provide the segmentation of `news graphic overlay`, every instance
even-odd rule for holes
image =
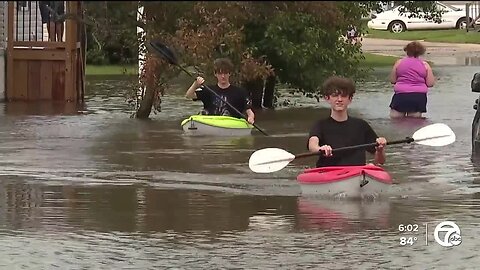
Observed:
[[[451,247],[460,245],[462,242],[461,232],[459,227],[455,222],[449,221],[443,221],[436,226],[434,232],[434,237],[436,242],[440,245],[444,247]]]
[[[399,238],[399,245],[402,246],[411,246],[415,244],[419,240],[419,236],[420,226],[417,224],[399,224],[398,227],[398,232],[402,233],[401,234]]]

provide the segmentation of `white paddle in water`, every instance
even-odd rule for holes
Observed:
[[[307,157],[322,154],[322,152],[309,152],[296,155],[290,153],[280,148],[266,148],[255,151],[250,157],[249,162],[249,167],[253,172],[260,173],[269,173],[281,170],[285,167],[292,161],[299,158]],[[412,136],[402,140],[387,142],[387,145],[416,142],[418,144],[430,146],[444,146],[455,142],[456,137],[453,131],[446,125],[442,123],[436,123],[424,127],[416,131]],[[371,143],[351,146],[333,149],[333,153],[340,151],[364,148],[375,146],[378,144],[376,143]]]

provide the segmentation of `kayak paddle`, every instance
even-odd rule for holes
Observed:
[[[266,148],[255,151],[250,157],[249,162],[249,167],[253,172],[260,173],[268,173],[278,171],[282,169],[295,159],[322,154],[322,151],[316,152],[309,152],[295,155],[279,148]],[[418,144],[430,146],[444,146],[455,142],[456,138],[455,134],[447,125],[440,123],[436,123],[424,127],[416,131],[412,136],[402,140],[387,142],[387,145],[391,145],[405,143],[410,143],[414,142]],[[371,147],[377,145],[377,142],[344,147],[331,150],[333,153],[341,151]]]
[[[188,75],[194,79],[197,79],[190,72],[180,65],[179,64],[176,57],[171,49],[162,43],[158,41],[150,41],[150,46],[169,63],[177,66]],[[202,85],[218,98],[224,102],[238,114],[243,116],[244,119],[248,121],[248,119],[244,114],[240,112],[232,105],[227,101],[222,99],[219,95],[206,85]],[[259,131],[266,136],[268,136],[268,134],[264,132],[264,131],[254,124],[251,124]]]

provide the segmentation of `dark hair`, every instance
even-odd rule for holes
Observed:
[[[412,57],[417,57],[424,54],[426,50],[426,49],[421,43],[417,41],[415,41],[408,43],[404,48],[404,50],[408,56]]]
[[[233,64],[230,59],[226,58],[219,58],[214,61],[214,72],[217,73],[232,73],[233,71]]]
[[[355,89],[355,85],[353,81],[351,79],[339,76],[331,76],[323,83],[322,88],[322,94],[324,97],[329,96],[336,93],[339,94],[343,95],[347,95],[352,98],[356,90]]]

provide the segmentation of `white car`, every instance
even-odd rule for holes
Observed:
[[[377,14],[373,14],[367,24],[368,28],[380,30],[388,30],[395,33],[403,32],[407,30],[422,29],[464,29],[467,23],[466,10],[458,8],[438,2],[436,1],[437,9],[444,10],[441,23],[437,23],[432,20],[428,20],[423,18],[414,18],[416,17],[409,18],[410,12],[406,12],[401,15],[399,11],[400,5],[394,8]]]

